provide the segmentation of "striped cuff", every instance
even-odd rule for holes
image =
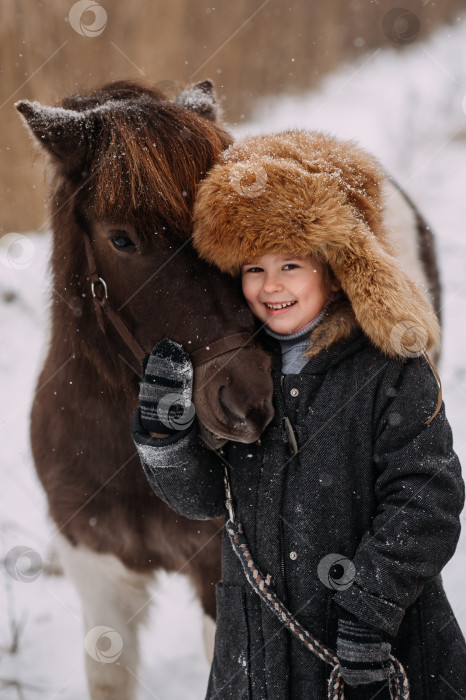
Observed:
[[[346,611],[342,611],[338,623],[337,652],[343,678],[348,685],[363,685],[386,680],[389,676],[391,665],[389,656],[391,649],[389,642],[384,642],[382,636],[376,628],[366,624]]]

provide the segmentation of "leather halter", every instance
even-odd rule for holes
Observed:
[[[210,360],[233,350],[253,345],[251,334],[247,332],[238,332],[238,333],[225,337],[204,346],[192,352],[190,355],[194,367],[201,365]]]
[[[100,329],[105,336],[104,314],[113,325],[117,332],[141,365],[147,353],[136,339],[118,313],[114,311],[108,300],[108,291],[106,282],[98,275],[96,263],[89,235],[85,232],[84,239],[92,295]],[[194,367],[198,367],[210,360],[230,351],[253,345],[252,337],[249,332],[238,332],[207,344],[191,352],[190,356]]]

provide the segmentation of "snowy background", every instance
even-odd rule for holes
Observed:
[[[237,136],[297,127],[324,129],[340,137],[353,138],[379,158],[415,201],[436,232],[443,286],[444,342],[440,369],[447,414],[453,430],[454,445],[462,463],[466,462],[466,22],[462,19],[455,28],[442,29],[425,44],[417,44],[402,53],[380,49],[328,77],[318,91],[295,98],[275,98],[259,105],[251,122],[234,131]],[[44,356],[47,334],[49,236],[32,234],[21,240],[21,257],[6,259],[6,246],[14,240],[11,236],[0,241],[0,320],[2,331],[0,354],[1,397],[0,402],[0,512],[1,558],[14,547],[23,546],[38,552],[46,563],[50,560],[52,525],[47,519],[45,499],[34,472],[28,445],[28,417],[35,380]],[[87,697],[79,600],[70,582],[47,569],[29,584],[15,580],[0,568],[0,697],[4,700],[82,700]],[[143,665],[140,672],[142,700],[203,700],[209,670],[202,646],[200,609],[183,577],[161,575],[153,588],[154,602],[150,623],[143,633]],[[445,587],[461,628],[466,634],[466,527],[456,553],[443,574]]]

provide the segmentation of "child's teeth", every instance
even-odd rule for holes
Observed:
[[[276,305],[270,304],[266,304],[268,307],[274,310],[279,310],[279,309],[287,307],[292,305],[296,302],[288,302],[290,303],[280,304],[274,304]]]

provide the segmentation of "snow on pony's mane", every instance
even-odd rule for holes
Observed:
[[[151,237],[155,230],[162,235],[165,230],[183,240],[189,236],[196,184],[212,166],[220,153],[231,143],[231,138],[216,122],[215,98],[209,80],[183,90],[177,101],[168,101],[162,92],[128,82],[112,83],[87,95],[70,95],[58,106],[44,106],[37,102],[21,101],[16,105],[28,127],[50,155],[57,191],[68,182],[79,186],[80,210],[99,220],[124,220],[130,223],[141,222],[141,215],[146,216],[141,237]]]
[[[93,115],[97,115],[102,128],[95,146],[94,166],[96,173],[93,203],[97,216],[105,216],[109,208],[126,214],[141,208],[152,208],[164,213],[167,226],[184,237],[190,230],[191,211],[195,193],[195,185],[202,173],[210,168],[217,154],[230,142],[227,134],[215,124],[174,103],[166,101],[155,101],[144,95],[139,99],[126,101],[109,101],[93,110]]]

